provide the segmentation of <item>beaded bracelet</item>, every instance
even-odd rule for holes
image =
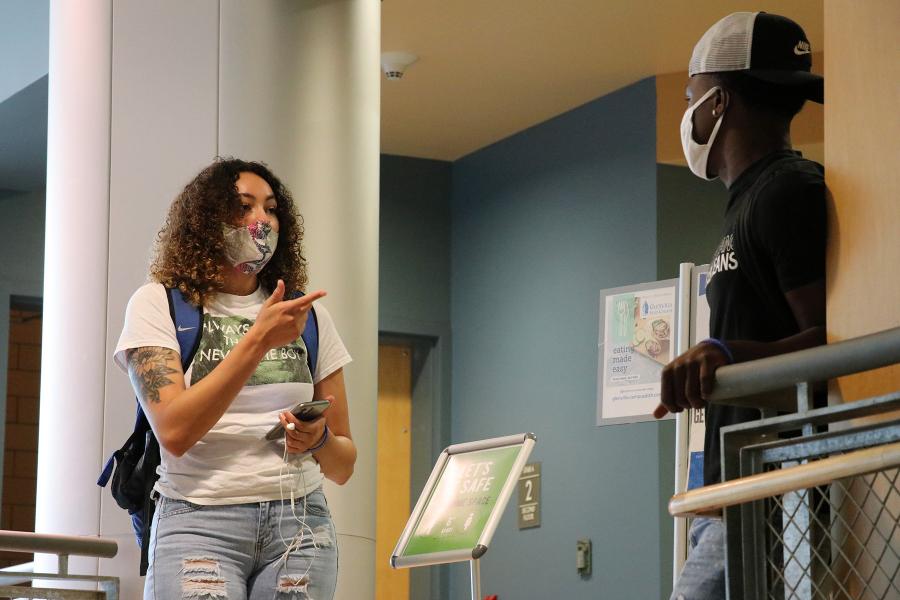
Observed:
[[[734,357],[731,351],[725,343],[721,340],[714,338],[707,338],[700,343],[705,343],[713,345],[720,349],[725,355],[728,361],[728,364],[734,364]]]
[[[308,448],[308,452],[312,453],[321,449],[326,443],[329,437],[329,429],[326,423],[324,428],[324,432],[322,438],[312,447]]]

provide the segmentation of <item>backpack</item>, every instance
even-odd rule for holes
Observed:
[[[113,453],[107,461],[96,484],[104,488],[112,478],[111,494],[119,506],[128,511],[141,553],[139,572],[142,577],[147,572],[150,530],[155,509],[155,501],[152,497],[152,490],[158,478],[157,469],[161,461],[159,444],[141,407],[137,401],[136,419],[133,432],[122,447]],[[183,371],[187,370],[199,346],[202,333],[203,308],[191,305],[177,288],[166,288],[170,315],[175,326]],[[318,351],[318,325],[315,310],[311,308],[302,337],[307,349],[307,361],[311,375],[315,376]]]

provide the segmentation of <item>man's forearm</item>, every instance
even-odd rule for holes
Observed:
[[[816,326],[803,331],[793,336],[772,342],[761,342],[741,340],[729,340],[725,341],[733,356],[736,363],[750,361],[793,352],[826,344],[826,332],[824,326]]]

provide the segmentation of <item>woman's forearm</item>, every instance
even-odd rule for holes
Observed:
[[[328,479],[340,485],[346,483],[353,473],[357,452],[354,442],[348,437],[329,433],[328,439],[323,447],[312,454],[318,462],[323,473]]]
[[[195,384],[179,393],[152,412],[155,429],[160,442],[170,453],[180,456],[206,435],[222,416],[256,369],[267,349],[251,330],[233,348],[225,358],[210,373]]]

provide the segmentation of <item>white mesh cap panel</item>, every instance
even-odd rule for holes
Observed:
[[[726,16],[715,24],[703,35],[694,48],[689,65],[689,76],[701,73],[736,71],[750,68],[752,34],[757,12],[737,12]]]

